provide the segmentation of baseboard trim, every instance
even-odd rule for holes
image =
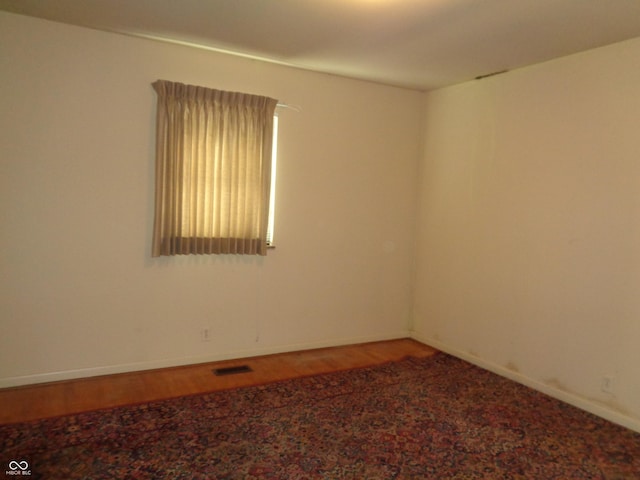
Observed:
[[[499,365],[455,348],[436,340],[412,332],[410,337],[415,340],[468,362],[545,394],[571,405],[639,433],[640,433],[640,420],[628,416],[593,401],[562,390],[516,372],[507,369]]]
[[[29,375],[0,378],[0,388],[8,388],[92,377],[166,368],[245,358],[290,352],[374,342],[409,338],[410,334],[407,330],[395,334],[379,335],[345,338],[275,346],[246,350],[241,350],[197,356],[157,360],[151,361],[60,371]]]

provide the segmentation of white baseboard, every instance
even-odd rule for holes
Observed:
[[[571,393],[562,390],[516,372],[507,369],[497,364],[490,362],[437,341],[412,332],[411,338],[482,368],[519,383],[602,418],[640,433],[640,420],[628,416],[607,407]]]
[[[151,361],[78,369],[44,373],[38,374],[0,378],[0,388],[4,388],[37,384],[115,374],[126,373],[172,367],[252,357],[289,352],[373,342],[398,339],[411,337],[407,330],[396,334],[356,337],[304,343],[283,345],[261,348],[220,353],[212,353],[207,355],[157,360]]]

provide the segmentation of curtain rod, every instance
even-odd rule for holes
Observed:
[[[303,110],[302,109],[301,107],[296,105],[292,105],[282,102],[278,102],[276,106],[278,108],[284,108],[293,110],[299,113]]]

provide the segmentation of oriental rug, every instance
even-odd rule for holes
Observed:
[[[425,359],[408,359],[378,366],[296,379],[263,385],[17,424],[0,425],[1,475],[49,479],[354,479],[362,480],[389,479],[640,479],[640,435],[448,355],[441,353]]]

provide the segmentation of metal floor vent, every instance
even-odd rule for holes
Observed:
[[[214,369],[213,372],[216,376],[232,375],[246,373],[254,371],[247,365],[240,365],[238,366],[234,366],[222,368]]]

